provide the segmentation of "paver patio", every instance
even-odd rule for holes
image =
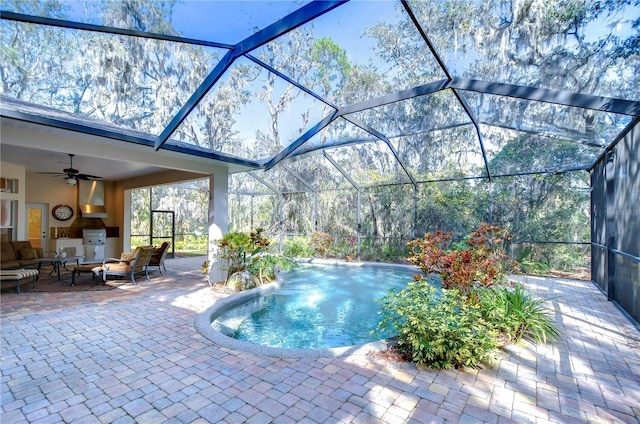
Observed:
[[[366,354],[333,358],[282,359],[263,357],[218,347],[194,330],[194,317],[222,295],[212,292],[200,271],[201,259],[167,259],[168,274],[155,273],[150,283],[142,279],[138,286],[125,285],[111,291],[58,293],[1,294],[1,423],[54,423],[61,422],[104,423],[217,422],[240,423],[316,423],[339,422],[381,423],[426,422],[505,423],[640,422],[640,331],[589,281],[524,277],[526,285],[540,296],[548,297],[564,337],[553,345],[520,345],[508,347],[493,369],[434,371],[417,370],[412,364],[390,362]]]

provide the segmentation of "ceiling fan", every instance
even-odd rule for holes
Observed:
[[[103,178],[98,176],[80,173],[79,170],[73,168],[73,160],[74,154],[67,154],[70,158],[70,164],[69,168],[62,169],[62,172],[39,172],[39,174],[46,174],[56,176],[63,176],[65,181],[69,185],[76,185],[78,180],[100,180]]]

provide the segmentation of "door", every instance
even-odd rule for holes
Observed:
[[[32,248],[40,247],[47,252],[48,248],[48,204],[42,203],[26,203],[27,215],[27,239],[31,242]]]
[[[173,211],[151,210],[151,234],[150,241],[151,245],[158,247],[165,241],[169,241],[171,244],[166,257],[173,258],[175,250],[175,212]]]

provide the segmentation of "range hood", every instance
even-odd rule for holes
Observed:
[[[106,218],[108,215],[104,203],[104,185],[103,181],[95,180],[86,181],[84,180],[78,180],[78,201],[79,207],[82,217],[87,218]]]

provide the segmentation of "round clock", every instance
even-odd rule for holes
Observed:
[[[73,215],[73,210],[70,206],[61,204],[56,206],[52,209],[52,216],[58,220],[63,221],[69,220]]]

